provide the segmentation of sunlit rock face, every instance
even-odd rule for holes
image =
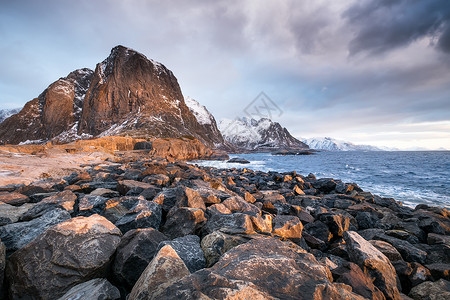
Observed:
[[[115,135],[139,138],[165,138],[194,137],[207,146],[231,149],[224,140],[217,127],[213,116],[203,107],[189,99],[190,109],[186,104],[178,82],[173,73],[163,65],[148,58],[139,52],[123,46],[115,46],[105,60],[97,65],[94,71],[87,69],[77,70],[51,84],[41,95],[26,104],[21,111],[0,123],[0,143],[16,144],[21,143],[44,143],[51,140],[61,143],[82,139]],[[203,108],[207,113],[208,120],[205,124],[204,116],[198,113],[198,108]]]

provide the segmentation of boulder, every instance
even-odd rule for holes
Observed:
[[[434,280],[442,279],[449,280],[450,280],[450,264],[446,263],[436,263],[432,264],[429,264],[425,266],[430,272]]]
[[[355,218],[357,222],[359,231],[360,230],[362,230],[376,227],[376,226],[379,221],[379,219],[375,213],[363,211],[357,211],[356,214]]]
[[[151,184],[133,180],[122,180],[124,181],[119,181],[117,187],[118,192],[122,195],[126,195],[130,190],[135,190],[137,194],[141,193],[143,191],[148,188],[152,187],[152,185]]]
[[[430,232],[427,236],[427,242],[429,245],[440,244],[445,244],[450,245],[450,236],[443,235],[431,233]]]
[[[27,298],[38,299],[55,299],[62,296],[70,289],[76,285],[93,278],[106,276],[111,258],[120,242],[121,234],[119,229],[103,217],[96,215],[88,217],[80,217],[74,218],[49,228],[42,234],[23,248],[17,251],[9,257],[6,275],[10,284],[9,293],[11,299],[23,299]]]
[[[229,163],[235,163],[243,164],[247,164],[251,163],[247,160],[242,158],[235,157],[235,158],[230,159],[226,162]]]
[[[47,229],[52,226],[67,220],[71,217],[67,211],[58,208],[50,211],[39,217],[30,221],[10,224],[0,227],[0,238],[6,246],[8,253],[11,253],[27,245]]]
[[[300,239],[302,235],[303,226],[299,219],[295,216],[281,215],[277,215],[273,220],[273,228],[272,233],[281,237],[286,238],[296,239]]]
[[[302,237],[310,248],[316,249],[323,250],[326,248],[326,244],[324,241],[317,238],[309,234],[308,232],[304,231],[302,233]]]
[[[91,196],[101,196],[107,198],[111,198],[118,197],[120,196],[119,192],[111,190],[112,189],[102,188],[97,188],[90,193]]]
[[[174,249],[170,245],[166,245],[160,249],[157,254],[144,270],[133,288],[127,300],[138,300],[163,299],[165,298],[161,295],[164,290],[178,280],[190,274],[185,264]]]
[[[411,282],[411,286],[415,286],[426,281],[432,280],[432,277],[430,271],[425,267],[418,263],[411,263],[412,271],[409,277],[409,281]]]
[[[182,186],[174,188],[165,188],[152,200],[161,205],[163,210],[167,213],[173,206],[180,207],[185,207],[198,208],[203,210],[207,210],[206,209],[202,196],[196,191],[187,187]]]
[[[203,233],[207,234],[211,233],[217,230],[228,233],[250,233],[254,232],[254,230],[251,216],[246,214],[238,213],[232,214],[213,214],[208,220],[203,228]]]
[[[150,175],[144,178],[143,181],[143,182],[148,183],[152,185],[161,186],[165,186],[169,184],[170,180],[169,176],[162,174],[153,174],[155,175]]]
[[[91,195],[84,195],[79,201],[79,213],[82,214],[86,214],[101,213],[106,206],[106,202],[108,201],[108,198],[99,195],[95,195],[89,194]]]
[[[177,238],[171,241],[162,241],[158,247],[160,249],[166,245],[170,245],[177,253],[184,262],[186,266],[189,270],[192,273],[205,267],[206,263],[205,257],[202,249],[200,245],[200,237],[193,235],[189,235]]]
[[[115,225],[124,233],[132,229],[143,228],[153,228],[158,229],[160,225],[162,216],[162,212],[160,204],[145,200],[138,200],[130,210],[122,217],[115,222]]]
[[[201,247],[204,253],[205,258],[207,267],[211,267],[213,265],[218,261],[221,256],[231,249],[241,244],[248,242],[250,239],[244,236],[234,235],[227,234],[219,231],[214,231],[204,237],[201,241]]]
[[[157,252],[158,246],[160,242],[168,240],[168,237],[153,228],[147,228],[145,229],[137,229],[128,231],[122,238],[118,246],[113,264],[113,271],[115,280],[116,280],[127,288],[131,289],[134,285],[143,271],[153,258]]]
[[[15,192],[10,192],[8,193],[0,193],[0,201],[7,204],[15,206],[19,206],[25,203],[26,203],[30,202],[30,198],[29,200],[28,196]]]
[[[265,214],[261,216],[259,215],[255,216],[251,216],[252,224],[255,231],[260,232],[267,233],[271,233],[272,231],[272,227],[273,219],[272,215],[268,214]]]
[[[217,214],[232,214],[232,212],[226,207],[221,203],[217,203],[219,204],[214,204],[208,207],[206,211],[207,215],[210,216]]]
[[[201,209],[205,211],[206,209],[203,199],[200,194],[196,191],[190,188],[186,187],[179,187],[178,193],[179,197],[178,196],[177,200],[174,205],[176,207],[185,207],[196,208]]]
[[[344,232],[348,230],[349,228],[350,223],[350,219],[342,214],[325,213],[319,215],[319,220],[326,224],[333,235],[335,237],[342,237]]]
[[[450,299],[450,282],[443,279],[441,279],[435,282],[427,281],[420,284],[412,288],[408,296],[415,300],[433,300]]]
[[[96,278],[83,283],[77,285],[72,288],[68,291],[61,297],[57,300],[75,300],[80,299],[87,300],[113,300],[120,299],[120,293],[118,289],[110,283],[107,279],[101,278]]]
[[[324,243],[328,243],[331,240],[332,236],[331,232],[329,230],[328,226],[326,225],[322,222],[318,220],[315,221],[304,226],[304,230],[310,234],[312,236],[324,242]]]
[[[342,266],[335,268],[331,271],[335,280],[335,282],[344,283],[352,287],[352,291],[364,297],[369,299],[373,299],[384,300],[385,298],[382,292],[373,284],[372,279],[368,275],[363,272],[359,266],[355,264],[350,262]]]
[[[14,206],[1,202],[0,203],[0,226],[1,226],[17,222],[23,215],[25,213],[36,204],[27,203],[20,206]]]
[[[376,248],[386,256],[391,262],[393,261],[402,260],[402,256],[401,255],[397,250],[397,249],[390,244],[386,242],[379,240],[370,240],[369,242]]]
[[[221,203],[223,205],[227,208],[233,213],[237,212],[242,213],[244,213],[256,216],[261,214],[261,210],[253,204],[249,203],[246,201],[241,197],[237,196],[233,196],[228,198]]]
[[[450,264],[450,245],[446,244],[434,244],[436,245],[431,245],[425,249],[427,250],[426,263],[430,264],[435,263],[443,263]]]
[[[363,297],[352,293],[349,286],[339,283],[335,284],[331,283],[331,275],[329,269],[318,262],[312,254],[304,253],[304,250],[291,244],[286,244],[276,239],[270,238],[263,238],[253,240],[233,248],[223,255],[219,261],[209,269],[200,270],[169,285],[161,293],[161,298],[172,299],[180,298],[187,299],[328,299],[363,299]]]
[[[427,254],[428,253],[416,247],[407,241],[396,238],[383,234],[379,235],[376,235],[375,238],[389,243],[396,248],[401,255],[402,255],[403,259],[409,262],[418,262],[422,264],[426,262]]]
[[[143,197],[147,200],[151,201],[157,196],[160,191],[161,193],[161,188],[156,186],[152,185],[152,187],[146,189],[139,193],[139,195]]]
[[[322,191],[320,192],[328,193],[334,190],[335,189],[337,184],[336,183],[332,178],[322,178],[312,182],[312,186],[316,189]]]
[[[167,219],[164,225],[162,226],[161,231],[165,234],[172,239],[183,236],[197,233],[201,229],[203,225],[207,220],[204,215],[203,210],[195,208],[188,208],[184,207],[180,208],[173,207],[169,212],[166,218]]]
[[[356,263],[374,278],[374,283],[383,293],[387,299],[401,299],[397,287],[397,278],[395,270],[388,258],[357,233],[353,231],[346,231],[344,234],[344,239],[346,243],[348,253],[351,261]]]
[[[74,207],[77,197],[72,191],[67,190],[53,195],[45,198],[31,208],[25,213],[21,216],[20,221],[28,221],[41,216],[46,213],[56,208],[60,208],[64,209],[70,213],[74,213]]]
[[[125,196],[123,197],[110,199],[105,203],[105,207],[102,213],[103,216],[113,223],[117,222],[121,218],[126,215],[129,211],[137,202],[141,200],[145,200],[143,197]]]

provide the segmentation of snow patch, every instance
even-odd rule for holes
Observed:
[[[27,140],[23,142],[19,143],[19,145],[29,145],[38,144],[42,144],[46,142],[46,140],[38,139],[40,140]]]
[[[310,148],[319,150],[336,151],[383,151],[383,149],[374,146],[366,145],[357,145],[350,142],[335,139],[328,137],[314,137],[316,138],[301,139],[304,143],[308,145]]]
[[[185,98],[185,102],[188,107],[192,113],[193,113],[197,120],[199,124],[204,125],[212,125],[214,120],[212,116],[205,106],[201,105],[197,101],[193,99],[188,96],[188,97]]]

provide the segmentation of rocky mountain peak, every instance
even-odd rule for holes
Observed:
[[[242,151],[265,152],[281,149],[291,149],[296,150],[309,148],[307,145],[293,137],[286,128],[282,127],[279,123],[273,121],[267,118],[262,118],[258,120],[251,118],[244,117],[233,120],[224,119],[219,122],[219,128],[225,140],[229,142]]]
[[[116,46],[111,51],[110,55],[95,67],[95,71],[88,69],[73,70],[69,75],[54,82],[18,114],[0,124],[0,139],[1,143],[44,142],[51,140],[59,142],[69,142],[77,139],[115,135],[129,136],[139,138],[159,138],[187,136],[197,138],[211,148],[225,142],[217,129],[207,128],[201,124],[187,106],[176,78],[172,72],[163,65],[132,49],[122,46]]]

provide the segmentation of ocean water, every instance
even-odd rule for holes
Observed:
[[[263,153],[230,155],[230,158],[239,157],[246,159],[252,163],[246,165],[231,163],[224,161],[199,161],[193,162],[199,165],[221,168],[248,168],[253,170],[286,172],[296,170],[299,174],[306,175],[312,173],[319,178],[331,178],[340,179],[345,182],[353,182],[358,184],[362,189],[384,197],[390,197],[402,202],[406,205],[413,207],[420,203],[450,208],[450,151],[416,151],[412,152],[400,151],[344,152],[320,152],[315,155],[297,156],[273,156],[269,153]]]

